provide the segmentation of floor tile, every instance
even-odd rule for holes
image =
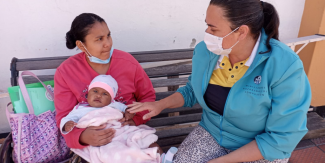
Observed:
[[[308,140],[303,140],[300,142],[299,143],[296,147],[295,150],[298,150],[308,148],[315,146],[315,145],[312,141]]]
[[[306,148],[306,149],[297,150],[293,152],[289,161],[291,163],[324,163],[325,161],[325,153],[315,146],[315,147]]]
[[[320,148],[324,151],[322,152],[325,152],[325,145],[322,145],[318,147]]]
[[[320,138],[312,139],[310,140],[313,142],[317,145],[321,145],[325,144],[325,137]]]

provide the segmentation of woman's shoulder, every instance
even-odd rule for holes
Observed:
[[[271,61],[275,62],[275,65],[287,65],[289,66],[295,62],[300,61],[301,61],[300,58],[290,47],[283,43],[277,40],[273,39],[270,40],[271,50],[269,58],[271,59]]]
[[[200,55],[208,52],[209,54],[210,52],[208,50],[206,45],[204,41],[202,41],[196,45],[194,50],[194,54],[197,55],[197,54]]]
[[[84,59],[84,54],[85,53],[81,52],[75,55],[71,56],[63,62],[61,64],[57,69],[57,70],[61,70],[61,71],[74,69],[79,68],[79,65],[83,65]]]
[[[124,62],[128,62],[126,63],[130,64],[138,65],[140,63],[129,53],[121,50],[115,49],[114,50],[113,54],[112,59],[117,60]]]

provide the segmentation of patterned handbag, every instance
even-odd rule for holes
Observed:
[[[23,75],[30,75],[36,78],[40,81],[51,97],[54,97],[53,92],[48,89],[33,73],[26,71],[21,74],[18,80],[22,94],[28,109],[29,113],[17,113],[17,114],[8,111],[8,107],[11,103],[7,105],[6,113],[12,132],[12,136],[14,147],[13,154],[13,158],[14,162],[23,163],[34,163],[38,162],[51,163],[55,163],[67,160],[69,157],[69,153],[70,151],[65,142],[65,141],[56,125],[55,116],[55,111],[49,110],[41,114],[36,116],[34,113],[34,109],[22,78]]]

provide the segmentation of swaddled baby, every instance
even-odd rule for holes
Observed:
[[[159,138],[154,134],[156,130],[145,125],[135,126],[123,126],[118,120],[122,118],[132,119],[134,115],[125,111],[127,107],[125,104],[115,101],[114,99],[118,90],[118,85],[115,79],[109,75],[99,75],[93,79],[89,86],[88,90],[87,103],[80,104],[76,105],[68,115],[61,120],[60,127],[62,134],[67,134],[75,127],[82,128],[86,128],[90,126],[99,126],[103,124],[107,124],[107,127],[116,129],[116,133],[111,143],[98,147],[89,146],[82,149],[70,149],[89,162],[127,162],[131,161],[142,162],[161,162],[160,155],[161,151],[159,147],[151,145]]]
[[[116,81],[112,76],[108,75],[100,75],[96,77],[95,77],[90,84],[88,89],[87,102],[89,103],[80,104],[76,105],[72,111],[65,117],[61,119],[60,127],[62,134],[66,134],[72,130],[77,124],[78,121],[88,113],[95,110],[100,109],[98,108],[109,107],[114,108],[124,113],[125,113],[125,118],[128,119],[132,119],[134,115],[129,113],[125,111],[127,107],[125,104],[118,102],[117,103],[114,99],[117,93],[118,87],[118,85]],[[101,122],[96,122],[99,123]]]

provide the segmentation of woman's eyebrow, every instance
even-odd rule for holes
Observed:
[[[208,26],[212,27],[216,27],[217,29],[217,27],[211,24],[208,24],[205,19],[205,23],[206,22]]]
[[[105,36],[101,35],[94,38],[100,38]],[[106,35],[108,36],[112,33],[110,32]]]

